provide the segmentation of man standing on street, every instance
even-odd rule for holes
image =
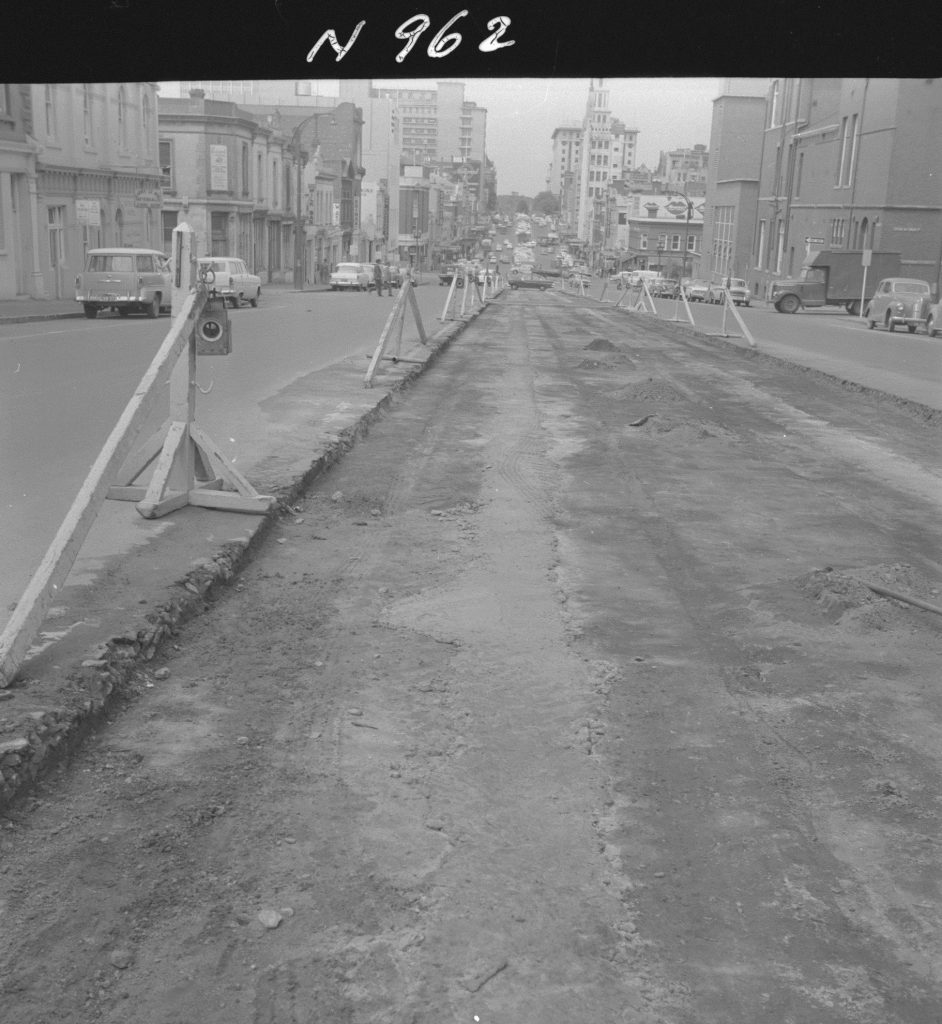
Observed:
[[[374,264],[373,271],[374,281],[377,295],[382,298],[383,292],[383,268],[378,258]]]

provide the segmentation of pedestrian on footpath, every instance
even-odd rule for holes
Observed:
[[[382,298],[383,292],[383,269],[379,260],[377,259],[374,264],[373,271],[375,287],[378,296]]]

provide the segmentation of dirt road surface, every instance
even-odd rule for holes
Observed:
[[[942,1020],[940,614],[875,592],[874,586],[939,607],[940,417],[797,368],[584,300],[514,291],[486,311],[272,532],[258,556],[129,688],[120,707],[74,758],[0,819],[0,1021],[10,1024],[923,1024]]]

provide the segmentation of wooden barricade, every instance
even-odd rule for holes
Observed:
[[[405,279],[386,322],[364,378],[364,385],[370,388],[381,359],[386,359],[395,362],[424,363],[424,360],[403,359],[400,354],[406,307],[411,310],[417,326],[421,343],[427,346],[428,340],[422,322],[421,315],[415,295],[411,275]],[[395,354],[390,356],[384,354],[395,329],[396,335]]]

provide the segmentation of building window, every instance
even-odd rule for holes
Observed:
[[[243,143],[241,149],[241,169],[242,193],[243,197],[248,197],[250,193],[249,170],[249,151],[247,143]]]
[[[843,246],[845,238],[846,222],[843,218],[838,219],[833,219],[830,224],[831,230],[831,235],[830,244],[833,246]]]
[[[272,208],[278,208],[278,185],[279,184],[277,160],[272,160],[272,173],[271,177],[272,183]]]
[[[121,85],[118,92],[117,116],[118,124],[118,144],[120,149],[127,149],[128,140],[127,129],[127,115],[125,87]]]
[[[849,129],[849,157],[846,162],[844,170],[844,178],[842,183],[844,187],[849,187],[851,184],[857,151],[857,129],[858,115],[854,114],[851,119]]]
[[[763,269],[766,264],[765,256],[766,252],[767,236],[767,223],[764,219],[759,222],[759,231],[756,257],[756,265],[757,269]]]
[[[804,152],[798,154],[797,166],[795,180],[794,196],[799,198],[801,191],[803,171]]]
[[[780,123],[780,112],[779,108],[781,83],[777,80],[772,83],[769,99],[769,127],[774,127]]]
[[[696,252],[696,235],[690,234],[687,238],[687,252]]]
[[[46,135],[48,139],[53,140],[57,139],[57,124],[55,100],[55,87],[49,83],[44,86],[45,92],[45,125]]]
[[[148,155],[152,152],[152,141],[151,137],[152,127],[152,109],[150,95],[144,91],[142,98],[142,122],[143,144],[144,153]]]
[[[173,232],[177,225],[177,215],[176,211],[161,211],[163,249],[167,253],[171,253],[173,250],[172,246],[173,242]]]
[[[777,236],[776,241],[775,274],[782,274],[782,264],[784,248],[785,228],[783,219],[779,218],[777,222],[776,231]]]
[[[673,234],[670,239],[670,247],[672,251],[679,251],[681,247],[681,236],[678,234]]]
[[[65,236],[64,232],[65,218],[65,206],[50,206],[47,210],[48,234],[50,267],[55,268],[65,262]]]
[[[172,140],[159,140],[160,185],[162,189],[173,190],[173,145]]]
[[[115,244],[120,247],[124,245],[124,237],[123,230],[124,226],[123,221],[123,211],[119,208],[115,214]]]
[[[841,188],[850,183],[850,166],[851,162],[852,138],[856,125],[856,114],[852,120],[845,116],[842,120],[835,185]]]
[[[713,237],[713,256],[712,271],[720,277],[730,276],[733,257],[734,206],[719,206],[714,208]]]
[[[92,100],[91,89],[88,84],[83,84],[82,89],[83,117],[83,139],[85,147],[91,147],[93,143],[92,112]]]
[[[264,189],[264,167],[262,154],[258,154],[257,158],[256,183],[256,194],[259,202],[263,202],[265,194]]]

